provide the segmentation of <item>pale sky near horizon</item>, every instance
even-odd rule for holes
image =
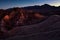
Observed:
[[[60,0],[0,0],[0,9],[5,9],[15,7],[22,7],[29,6],[38,5],[49,4],[53,6],[60,6]]]

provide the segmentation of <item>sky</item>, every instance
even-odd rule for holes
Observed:
[[[16,7],[21,7],[30,6],[39,5],[48,4],[54,6],[60,6],[60,0],[0,0],[0,9],[6,9]]]

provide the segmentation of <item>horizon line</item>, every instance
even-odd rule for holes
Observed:
[[[0,9],[7,10],[5,9],[16,8],[21,8],[33,6],[41,6],[46,4],[39,5],[37,3],[36,5],[32,5],[24,6],[18,6],[12,7],[4,8],[0,8]],[[47,4],[48,5],[56,7],[59,7],[60,5],[56,6],[57,5],[53,5]]]

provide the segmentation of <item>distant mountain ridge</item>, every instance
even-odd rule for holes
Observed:
[[[39,5],[35,5],[35,6],[27,6],[27,7],[22,7],[20,8],[20,7],[9,8],[5,10],[4,9],[1,9],[1,11],[12,11],[12,10],[18,10],[18,9],[22,9],[26,11],[32,10],[33,12],[39,12],[43,14],[50,13],[51,12],[51,15],[53,13],[53,14],[55,13],[55,14],[59,14],[60,15],[60,14],[59,14],[60,13],[60,6],[59,7],[51,6],[51,5],[45,4],[40,6]],[[55,12],[56,12],[56,13]],[[59,12],[59,13],[58,12]]]

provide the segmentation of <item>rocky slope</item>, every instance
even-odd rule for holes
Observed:
[[[8,11],[9,10],[1,10],[0,13],[0,37],[3,38],[6,36],[8,36],[10,34],[8,32],[14,28],[23,26],[36,24],[41,22],[47,18],[48,17],[41,14],[38,12],[29,11],[29,12],[23,9],[15,8],[17,9],[12,10],[12,9]],[[8,35],[6,35],[6,34],[7,34]]]
[[[57,7],[51,6],[47,4],[44,5],[40,6],[33,6],[18,8],[19,7],[7,9],[6,10],[0,9],[0,39],[4,40],[2,39],[11,40],[19,40],[17,39],[21,40],[25,40],[23,39],[30,40],[46,40],[44,39],[49,40],[58,40],[59,38],[60,33],[59,35],[60,31],[59,28],[60,30],[60,24],[59,26],[60,22],[60,7]]]
[[[13,29],[10,31],[9,30],[10,36],[10,37],[5,40],[26,40],[24,39],[29,40],[60,40],[60,35],[59,37],[60,33],[60,16],[58,15],[53,15],[55,16],[50,16],[49,18],[42,22],[37,24],[25,26],[17,27]]]

